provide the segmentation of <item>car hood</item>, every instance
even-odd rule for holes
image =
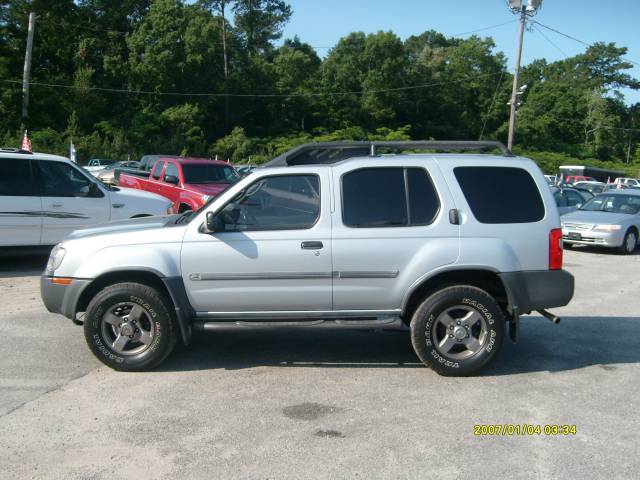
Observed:
[[[205,194],[211,196],[217,196],[230,185],[226,183],[216,183],[214,184],[184,184],[184,188],[195,192]]]
[[[123,187],[117,186],[118,190],[111,190],[109,193],[112,201],[115,202],[118,200],[124,201],[129,200],[141,200],[162,202],[166,204],[170,204],[170,201],[164,197],[160,195],[137,189]]]
[[[632,217],[632,215],[607,212],[577,210],[562,216],[563,223],[570,222],[574,223],[595,224],[616,224],[628,222]]]
[[[74,231],[66,238],[70,240],[98,236],[113,234],[128,234],[136,232],[141,232],[156,229],[161,229],[171,226],[175,226],[175,220],[178,215],[172,215],[170,216],[156,216],[137,218],[103,223],[80,229]]]

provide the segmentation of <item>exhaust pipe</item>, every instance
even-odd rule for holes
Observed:
[[[561,319],[561,318],[557,316],[546,310],[537,310],[537,312],[543,316],[556,325],[560,323]]]

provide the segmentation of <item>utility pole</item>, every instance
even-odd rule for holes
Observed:
[[[23,80],[22,91],[23,95],[22,108],[22,117],[24,123],[28,117],[29,95],[29,90],[33,40],[35,24],[35,16],[34,12],[30,12],[29,17],[27,42],[25,55],[23,75]]]
[[[523,38],[527,16],[535,15],[543,0],[529,0],[526,6],[524,0],[507,0],[508,5],[512,12],[520,16],[520,23],[517,48],[516,53],[516,61],[510,105],[510,115],[507,148],[512,151],[516,125],[516,110],[518,102],[517,98],[518,96],[521,57],[523,42]]]
[[[220,3],[221,18],[222,26],[222,37],[223,51],[224,73],[224,81],[225,103],[225,133],[229,132],[228,131],[229,125],[229,107],[228,84],[228,60],[227,56],[226,33],[226,23],[225,12],[226,0],[222,0]]]
[[[520,24],[518,38],[518,44],[516,52],[516,61],[510,105],[510,112],[508,138],[507,148],[511,151],[513,147],[513,143],[515,131],[517,101],[518,103],[517,94],[519,86],[520,66],[524,32],[526,24],[526,8],[524,5],[521,7]]]

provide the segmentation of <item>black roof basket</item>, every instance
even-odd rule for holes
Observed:
[[[394,152],[409,150],[426,150],[447,151],[499,149],[503,156],[509,157],[514,155],[501,142],[497,141],[335,141],[333,142],[314,142],[301,145],[280,155],[263,165],[263,167],[271,167],[334,163],[349,158],[363,156],[376,156],[379,149]]]

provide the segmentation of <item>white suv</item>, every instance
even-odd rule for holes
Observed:
[[[26,247],[51,246],[58,243],[74,230],[103,222],[170,213],[171,201],[158,195],[137,190],[108,187],[95,180],[92,176],[64,157],[16,150],[2,149],[0,153],[0,247]]]

